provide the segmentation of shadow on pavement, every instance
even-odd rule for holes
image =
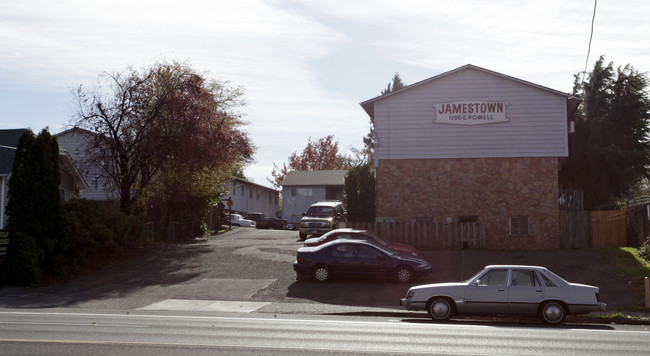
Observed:
[[[90,272],[67,281],[52,281],[43,285],[25,288],[21,287],[4,287],[0,289],[0,306],[15,308],[50,308],[75,305],[86,301],[125,297],[136,291],[150,287],[163,287],[185,282],[201,275],[202,271],[197,270],[201,256],[212,252],[204,247],[190,242],[189,243],[148,246],[140,248],[136,251],[126,260],[114,262],[95,271]]]

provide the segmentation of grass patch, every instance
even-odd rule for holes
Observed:
[[[650,263],[640,256],[638,248],[625,247],[606,249],[609,262],[614,266],[618,274],[627,282],[630,289],[633,293],[643,298],[645,295],[645,277],[650,277]],[[640,306],[638,311],[650,311],[650,308],[647,308]]]

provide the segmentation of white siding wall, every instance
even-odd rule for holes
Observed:
[[[117,195],[105,191],[103,181],[99,177],[99,167],[89,163],[85,162],[87,155],[87,149],[86,136],[73,130],[67,131],[61,134],[57,135],[57,139],[59,146],[67,151],[80,174],[84,177],[89,188],[79,195],[82,198],[92,200],[104,200],[117,199]]]
[[[232,182],[229,196],[233,202],[232,210],[238,212],[244,213],[253,212],[259,212],[263,213],[267,216],[275,217],[277,212],[279,211],[279,203],[278,192],[272,189],[240,181],[236,181],[233,186]]]
[[[375,102],[375,125],[377,138],[376,159],[480,158],[485,157],[568,157],[566,111],[566,98],[562,95],[473,69],[469,69],[454,73]],[[509,104],[506,110],[509,122],[469,126],[434,123],[435,111],[434,104],[463,101],[505,102]]]
[[[287,187],[283,187],[282,194],[283,203],[282,212],[282,219],[286,220],[290,223],[298,223],[302,217],[302,213],[307,211],[309,206],[317,202],[326,200],[326,187],[313,187],[305,186],[293,187],[289,186]],[[303,189],[311,189],[311,195],[301,195],[299,190]],[[292,196],[292,189],[297,189],[295,196]]]

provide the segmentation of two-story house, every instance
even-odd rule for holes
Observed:
[[[360,104],[374,123],[376,140],[375,155],[376,179],[376,215],[378,221],[467,222],[479,222],[485,226],[487,249],[552,249],[560,247],[560,237],[558,172],[561,160],[568,156],[568,135],[569,119],[579,103],[578,99],[562,92],[472,65],[467,65],[414,84],[397,91],[365,101]]]
[[[344,189],[346,170],[323,170],[321,171],[292,171],[286,176],[282,182],[282,198],[283,202],[282,215],[282,219],[286,220],[291,224],[298,224],[302,217],[302,213],[307,211],[310,205],[320,201],[331,200],[335,200],[344,201]]]

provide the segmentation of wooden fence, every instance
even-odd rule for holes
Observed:
[[[407,223],[403,222],[347,222],[346,227],[368,230],[376,234],[386,240],[408,244],[423,250],[431,250],[472,248],[476,249],[487,248],[485,241],[485,225],[476,222],[466,223],[449,224],[416,222]]]
[[[561,248],[565,249],[582,248],[596,248],[619,247],[628,245],[627,236],[627,216],[626,211],[560,211],[560,217],[561,239]]]
[[[409,223],[401,222],[347,222],[346,227],[368,230],[373,232],[386,240],[408,244],[423,250],[435,250],[469,248],[476,249],[484,249],[489,248],[486,243],[486,234],[485,225],[477,222],[465,223],[433,223],[413,222]],[[560,211],[560,219],[561,249],[620,247],[627,245],[626,211]]]
[[[627,220],[626,211],[592,211],[593,247],[596,248],[603,248],[627,246]]]

